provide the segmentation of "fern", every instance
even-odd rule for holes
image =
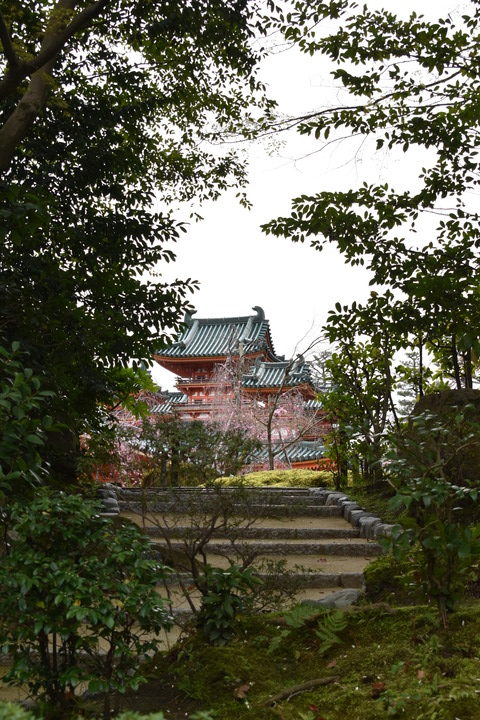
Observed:
[[[317,606],[306,604],[301,604],[294,607],[287,613],[283,617],[286,624],[290,629],[285,629],[279,632],[270,642],[267,652],[270,654],[277,650],[284,640],[291,635],[292,630],[299,629],[304,625],[306,621],[317,615],[319,611]]]
[[[318,614],[319,610],[318,606],[307,604],[300,604],[292,608],[288,613],[283,616],[286,624],[293,629],[299,629],[304,625],[306,621]]]
[[[343,612],[339,610],[332,610],[319,620],[315,633],[321,641],[318,651],[322,656],[335,645],[340,643],[341,641],[337,634],[341,633],[347,626],[348,622]]]
[[[270,643],[266,653],[271,654],[279,648],[285,638],[286,639],[290,634],[290,630],[283,630],[277,634],[270,642]]]

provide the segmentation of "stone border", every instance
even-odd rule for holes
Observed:
[[[365,510],[359,504],[352,500],[344,493],[331,490],[325,487],[301,489],[303,495],[311,495],[322,500],[322,505],[326,507],[339,508],[341,512],[341,516],[355,528],[359,529],[360,537],[370,540],[377,540],[383,537],[390,537],[394,528],[399,525],[385,523],[377,516]],[[117,492],[118,488],[108,482],[97,490],[97,495],[102,502],[104,509],[103,515],[117,515],[120,510]],[[275,490],[286,492],[297,488],[275,488]],[[119,494],[122,499],[123,494],[129,496],[128,490],[125,494],[122,488]],[[133,493],[133,497],[138,494],[138,490]],[[191,492],[195,488],[186,488]],[[265,488],[254,488],[258,490]]]
[[[360,532],[360,537],[372,540],[376,540],[385,537],[390,537],[394,528],[398,527],[398,525],[385,523],[377,516],[365,510],[357,503],[351,500],[343,493],[336,491],[332,491],[326,488],[310,488],[313,495],[322,497],[326,506],[335,506],[341,509],[342,517],[349,522],[354,528],[358,528]]]

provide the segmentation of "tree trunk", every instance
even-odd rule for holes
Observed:
[[[49,470],[52,477],[62,484],[71,485],[77,483],[78,471],[78,462],[80,455],[80,444],[78,436],[69,428],[60,428],[58,431],[50,432],[46,434],[45,458],[49,464]]]
[[[419,367],[418,384],[419,398],[422,398],[424,396],[423,381],[423,339],[420,335],[418,342],[419,356]]]
[[[53,83],[51,72],[54,64],[52,60],[32,76],[29,86],[15,109],[8,118],[0,130],[0,171],[7,170],[15,153],[17,147],[26,135],[29,129],[44,106],[48,90]]]
[[[470,348],[463,354],[463,358],[465,381],[465,389],[473,389],[472,366],[472,353]]]
[[[272,432],[273,410],[269,414],[267,422],[267,442],[268,458],[269,470],[274,470],[274,462],[275,458],[273,450]]]
[[[455,383],[456,381],[456,387],[459,391],[462,387],[458,359],[458,355],[455,335],[452,335],[451,340],[451,355],[453,364]]]

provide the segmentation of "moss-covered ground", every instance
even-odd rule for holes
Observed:
[[[300,628],[287,631],[282,616],[257,616],[239,619],[234,639],[226,647],[211,647],[199,636],[192,636],[177,646],[173,653],[160,655],[151,663],[149,688],[164,687],[166,677],[183,696],[218,720],[381,720],[392,717],[407,720],[480,720],[480,603],[472,596],[451,616],[448,631],[440,626],[435,607],[427,604],[419,591],[412,558],[400,563],[382,555],[366,571],[367,595],[361,605],[346,611],[347,627],[336,635],[339,641],[326,652],[321,651],[322,640],[315,633],[322,616],[308,620]],[[331,484],[330,473],[300,474],[290,471],[275,471],[243,477],[244,484],[264,486],[310,486]],[[352,486],[344,490],[350,497],[388,522],[402,521],[387,507],[390,493]],[[297,693],[287,691],[310,680],[331,680],[328,684]],[[268,705],[268,699],[282,692],[285,696],[273,705]],[[143,711],[169,708],[142,703]]]
[[[451,619],[448,631],[441,630],[434,608],[426,606],[393,607],[383,602],[348,610],[348,626],[338,634],[339,643],[325,653],[320,652],[321,641],[315,632],[322,616],[309,620],[300,629],[292,630],[272,653],[272,642],[285,627],[281,617],[262,617],[244,618],[239,621],[235,639],[226,647],[211,647],[199,637],[192,637],[178,646],[173,654],[158,656],[150,667],[151,684],[165,682],[166,675],[200,708],[213,711],[213,717],[223,720],[346,720],[378,720],[389,717],[411,720],[474,720],[480,719],[480,606],[476,603],[463,606]],[[263,705],[270,697],[298,684],[318,678],[336,678],[331,684],[285,698],[272,707]],[[143,711],[167,709],[158,707],[142,707]]]
[[[226,647],[212,647],[198,634],[193,634],[177,644],[170,652],[161,653],[148,662],[149,683],[122,698],[120,708],[146,713],[163,711],[167,720],[187,720],[194,717],[209,720],[381,720],[388,718],[407,720],[480,720],[480,604],[474,591],[450,618],[448,630],[441,628],[435,607],[427,604],[418,590],[418,579],[415,575],[415,557],[400,563],[385,555],[372,562],[366,570],[367,594],[361,604],[345,611],[346,627],[335,633],[329,648],[324,651],[317,630],[325,626],[325,611],[321,611],[295,629],[287,625],[283,616],[260,615],[239,618],[232,641]],[[364,493],[350,488],[346,491],[365,507],[378,513],[384,520],[393,520],[385,515],[387,499],[380,493]],[[312,680],[324,679],[327,684],[298,692],[288,690]],[[85,716],[98,715],[98,705],[94,702],[84,704]],[[298,478],[276,477],[274,483],[298,484]],[[279,693],[284,696],[270,706],[268,700]]]

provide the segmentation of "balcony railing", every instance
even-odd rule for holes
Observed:
[[[205,377],[206,378],[187,378],[176,376],[176,384],[179,385],[218,385],[223,384],[214,379]]]

